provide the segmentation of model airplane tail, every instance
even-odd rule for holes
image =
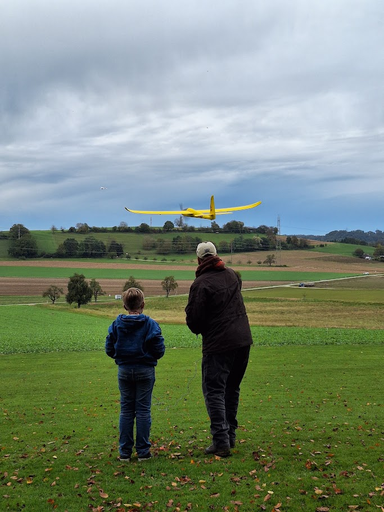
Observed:
[[[210,202],[210,213],[211,219],[215,219],[216,215],[215,210],[214,197],[212,194]]]

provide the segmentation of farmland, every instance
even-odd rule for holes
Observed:
[[[339,253],[325,254],[314,250],[282,254],[282,266],[267,267],[259,264],[260,254],[238,254],[229,264],[242,275],[244,296],[254,341],[249,367],[242,386],[238,438],[232,457],[226,460],[204,457],[204,447],[210,443],[209,426],[200,389],[201,337],[193,336],[186,327],[184,310],[195,267],[193,254],[176,262],[134,261],[60,261],[56,260],[0,261],[0,361],[3,422],[0,428],[2,470],[0,508],[7,511],[89,510],[131,512],[210,510],[234,512],[320,510],[332,512],[350,510],[369,511],[384,509],[383,420],[382,391],[384,384],[380,361],[384,354],[384,289],[383,263],[359,260]],[[153,407],[152,446],[153,459],[143,467],[135,458],[125,467],[118,459],[118,395],[115,364],[104,355],[104,340],[109,324],[122,310],[120,300],[113,299],[131,274],[143,284],[146,295],[146,313],[159,321],[166,341],[166,354],[158,365]],[[61,285],[65,293],[68,279],[75,271],[98,280],[107,294],[79,309],[67,304],[62,296],[54,306],[40,295],[51,283]],[[180,287],[167,299],[160,284],[166,275],[174,275]],[[315,283],[310,287],[298,287],[301,282]]]

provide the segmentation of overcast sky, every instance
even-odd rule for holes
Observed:
[[[220,225],[237,219],[249,226],[277,226],[280,217],[281,234],[324,234],[335,229],[384,230],[384,2],[377,0],[0,0],[0,230],[7,230],[17,222],[31,229],[67,228],[85,222],[91,226],[139,225],[142,221],[157,227],[173,217],[137,215],[125,212],[124,206],[134,209],[208,208],[210,195],[214,194],[217,207],[230,207],[262,201],[259,208],[216,218]],[[210,221],[187,220],[192,226],[210,225]]]

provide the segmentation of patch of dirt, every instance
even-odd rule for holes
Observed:
[[[0,266],[38,267],[65,268],[83,268],[88,269],[92,268],[117,269],[141,269],[156,270],[163,267],[167,269],[182,270],[195,269],[197,265],[177,265],[161,263],[148,264],[144,263],[131,264],[122,262],[91,262],[56,260],[45,259],[47,260],[19,261],[0,261]]]
[[[284,270],[303,272],[331,272],[366,273],[383,272],[384,267],[382,263],[309,251],[283,251],[279,254],[275,254],[278,266],[267,267],[257,262],[265,260],[267,253],[246,253],[232,256],[232,260],[231,267],[238,271],[253,270],[259,270],[263,271],[267,269],[272,272]],[[142,262],[128,263],[120,261],[92,262],[53,260],[20,261],[0,261],[0,266],[46,267],[61,268],[104,268],[133,270],[138,269],[156,269],[163,268],[170,271],[175,270],[196,270],[196,264],[147,263]],[[20,278],[10,278],[0,277],[0,295],[11,295],[15,296],[30,295],[40,295],[51,285],[55,285],[67,292],[68,279]],[[110,296],[121,294],[126,279],[97,279],[102,288]],[[164,291],[161,286],[161,282],[157,280],[140,280],[146,296],[163,295]],[[176,294],[184,294],[188,293],[192,281],[179,281]],[[271,282],[255,281],[243,281],[243,288],[269,286]],[[223,260],[228,263],[231,259],[230,255],[224,255]],[[275,285],[280,284],[274,281]]]
[[[0,277],[0,295],[9,296],[35,296],[42,295],[52,284],[63,289],[63,293],[66,294],[67,290],[68,279],[22,278],[4,278]],[[106,294],[112,296],[122,294],[123,287],[127,279],[97,279]],[[165,294],[163,289],[159,280],[144,280],[140,279],[140,283],[144,289],[145,296],[156,296]],[[188,294],[192,281],[179,281],[176,294]]]

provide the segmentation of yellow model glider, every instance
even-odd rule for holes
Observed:
[[[261,201],[248,205],[235,207],[231,208],[227,208],[215,209],[214,196],[211,196],[210,209],[204,210],[196,210],[192,208],[187,208],[182,210],[176,211],[143,211],[128,209],[126,206],[125,209],[129,212],[139,214],[162,215],[182,215],[186,217],[202,218],[203,219],[211,220],[215,219],[217,215],[229,214],[235,211],[250,209],[256,207],[261,204]]]

